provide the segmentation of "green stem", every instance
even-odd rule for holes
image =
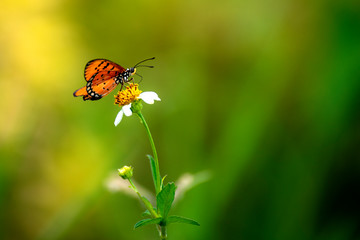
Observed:
[[[156,194],[156,195],[160,192],[161,188],[161,177],[159,168],[159,164],[158,157],[154,141],[151,134],[150,130],[144,117],[140,111],[136,113],[138,115],[146,130],[150,143],[153,153],[154,160],[155,164],[155,176],[153,176]],[[160,239],[165,240],[167,240],[167,231],[166,226],[164,226],[158,225],[159,235],[160,233]],[[154,218],[155,217],[159,217],[161,216],[152,209],[148,209]],[[143,199],[140,194],[139,192],[138,194],[140,198],[141,198],[145,205],[146,205]]]
[[[149,211],[153,218],[158,218],[159,216],[156,212],[153,207],[149,202],[144,200],[144,199],[133,183],[131,179],[128,179],[129,183],[131,184],[132,188],[137,194],[141,201],[143,202],[145,206]]]
[[[156,196],[160,191],[161,177],[159,167],[159,165],[157,153],[153,138],[152,137],[150,130],[141,112],[138,112],[137,114],[141,120],[146,130],[154,156],[155,166],[156,169],[155,169],[157,177],[153,176],[154,180],[154,184],[156,182],[155,186]]]
[[[166,240],[167,238],[167,231],[166,226],[160,226],[160,239],[165,239]]]

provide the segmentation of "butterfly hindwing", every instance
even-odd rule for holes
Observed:
[[[117,87],[118,83],[116,83],[116,77],[118,74],[111,72],[108,74],[104,75],[104,73],[103,72],[99,72],[94,78],[91,83],[91,87],[93,92],[94,92],[102,97],[106,96],[107,95],[113,90]]]
[[[90,81],[90,80],[95,73],[102,72],[107,73],[109,74],[114,71],[120,73],[122,73],[127,70],[126,69],[115,63],[109,60],[103,59],[95,59],[88,62],[85,67],[84,76],[86,81]]]
[[[74,97],[83,96],[88,95],[87,90],[86,92],[86,87],[87,86],[83,87],[75,91],[73,94]]]
[[[94,74],[89,80],[86,86],[75,91],[73,95],[77,97],[82,95],[84,100],[98,100],[107,95],[113,90],[117,87],[118,83],[116,81],[116,77],[121,73],[114,71],[109,72],[107,71],[102,71]]]

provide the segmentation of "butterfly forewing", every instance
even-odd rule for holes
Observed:
[[[115,63],[109,60],[103,59],[95,59],[88,62],[85,67],[84,76],[86,81],[90,81],[90,80],[94,74],[101,72],[104,72],[103,75],[109,74],[114,71],[120,73],[122,73],[127,70],[126,69]]]

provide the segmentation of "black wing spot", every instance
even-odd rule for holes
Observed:
[[[99,67],[106,61],[104,60],[102,61],[101,62],[98,66]]]
[[[105,69],[109,66],[109,63],[108,63],[102,68]]]
[[[114,65],[110,70],[110,71],[114,69],[115,67]]]

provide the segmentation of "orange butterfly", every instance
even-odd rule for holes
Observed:
[[[85,67],[84,76],[87,82],[86,86],[76,90],[73,94],[74,97],[83,96],[83,100],[98,100],[107,95],[113,90],[120,84],[123,85],[131,80],[129,77],[136,74],[136,67],[148,67],[153,68],[153,66],[143,65],[139,65],[139,64],[149,60],[155,59],[155,57],[138,62],[134,67],[126,69],[119,65],[109,60],[103,59],[95,59],[88,62]]]

